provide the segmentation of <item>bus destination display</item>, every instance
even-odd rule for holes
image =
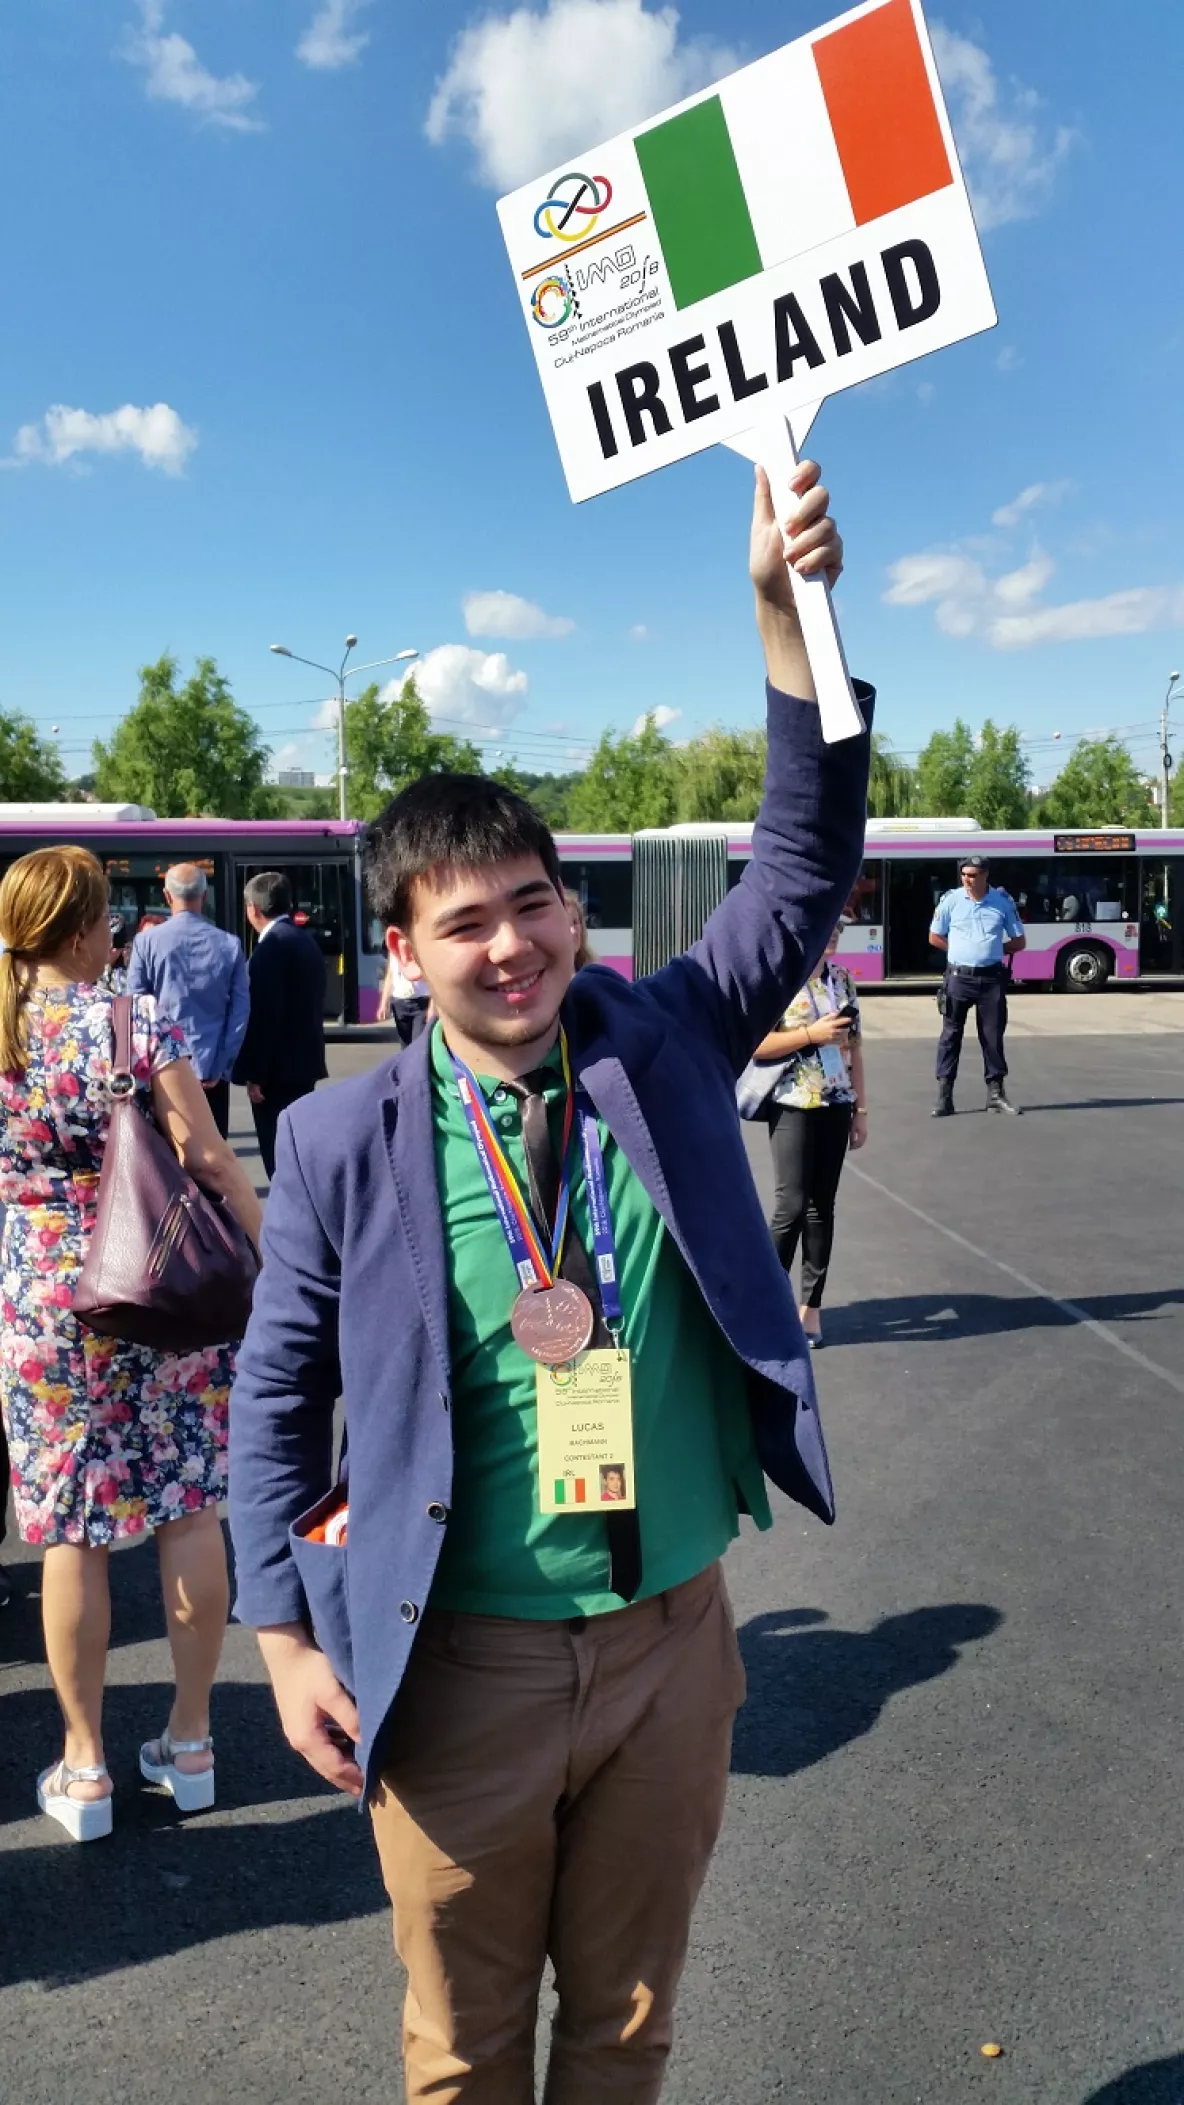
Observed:
[[[1106,832],[1053,833],[1054,854],[1067,854],[1115,853],[1129,855],[1136,851],[1136,835],[1132,832]]]

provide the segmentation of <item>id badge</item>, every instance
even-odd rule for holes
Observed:
[[[818,1047],[824,1078],[833,1083],[845,1084],[848,1079],[848,1070],[843,1051],[836,1043],[824,1043]]]
[[[550,1516],[635,1509],[636,1501],[634,1474],[630,1355],[614,1348],[588,1350],[567,1366],[536,1365],[536,1388],[540,1511]]]

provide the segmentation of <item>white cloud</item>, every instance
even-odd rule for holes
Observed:
[[[648,625],[639,622],[631,626],[628,631],[628,639],[637,643],[642,643],[650,640],[650,631]]]
[[[992,515],[992,524],[1005,529],[1012,529],[1018,525],[1023,515],[1039,506],[1053,506],[1059,503],[1071,486],[1067,480],[1049,483],[1039,482],[1026,486],[1009,504],[999,507]]]
[[[325,0],[297,45],[297,56],[307,66],[315,70],[339,70],[356,62],[370,41],[369,33],[352,26],[370,0]]]
[[[13,467],[41,463],[52,466],[63,465],[87,454],[136,453],[145,465],[178,476],[197,443],[197,434],[168,404],[160,403],[143,408],[127,404],[113,411],[98,414],[60,404],[50,406],[40,423],[24,424],[16,434],[13,457],[2,465]]]
[[[1002,89],[985,49],[935,21],[931,26],[934,54],[950,110],[951,119],[980,230],[1032,216],[1047,202],[1056,176],[1077,136],[1067,125],[1049,126],[1040,119],[1041,101],[1035,92],[1014,81]]]
[[[310,721],[310,728],[315,731],[336,730],[338,721],[338,697],[334,695],[325,698],[319,705]]]
[[[999,350],[995,359],[996,368],[1001,372],[1009,372],[1017,369],[1023,362],[1023,358],[1015,345],[1004,345]]]
[[[460,34],[431,103],[424,129],[434,145],[458,134],[475,148],[479,176],[496,189],[508,189],[533,178],[588,142],[610,137],[736,67],[737,54],[706,38],[680,38],[678,11],[671,5],[648,11],[641,0],[547,0],[541,12],[524,5],[473,23]]]
[[[640,736],[646,727],[647,720],[651,720],[658,731],[663,731],[682,716],[682,710],[665,705],[659,705],[653,709],[640,714],[634,722],[630,735],[635,738]]]
[[[201,64],[193,47],[183,36],[164,30],[165,0],[140,0],[140,28],[129,31],[122,47],[122,56],[145,71],[147,92],[151,98],[174,102],[192,111],[205,122],[238,131],[261,130],[263,122],[250,110],[258,92],[257,85],[239,73],[218,77]]]
[[[445,729],[458,724],[477,730],[500,731],[519,713],[529,684],[527,673],[513,668],[504,653],[487,653],[462,644],[446,644],[429,651],[411,672],[387,683],[382,699],[391,699],[401,691],[406,679],[413,676],[419,693],[433,718],[438,718]]]
[[[558,639],[571,634],[575,627],[574,621],[565,615],[550,615],[533,602],[512,593],[496,590],[468,593],[463,604],[466,629],[471,636],[519,640]]]
[[[933,606],[936,625],[945,636],[979,639],[998,651],[1026,649],[1040,644],[1146,633],[1152,629],[1184,627],[1184,586],[1138,587],[1095,598],[1047,606],[1036,604],[1055,573],[1054,559],[1036,547],[1025,564],[992,577],[982,559],[968,550],[977,543],[903,556],[889,567],[889,586],[882,598],[889,605],[905,607]]]

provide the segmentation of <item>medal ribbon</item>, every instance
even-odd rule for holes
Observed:
[[[560,1186],[549,1252],[489,1117],[481,1086],[469,1068],[450,1050],[458,1092],[473,1143],[522,1288],[550,1287],[558,1275],[570,1214],[569,1146],[574,1116],[574,1093],[566,1034],[561,1027],[560,1040],[563,1075],[567,1090],[560,1160]]]

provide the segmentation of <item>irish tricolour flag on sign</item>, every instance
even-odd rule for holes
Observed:
[[[886,4],[812,40],[804,38],[722,83],[718,92],[635,136],[634,143],[675,306],[683,310],[815,247],[951,185],[954,177],[910,0],[888,0]]]

